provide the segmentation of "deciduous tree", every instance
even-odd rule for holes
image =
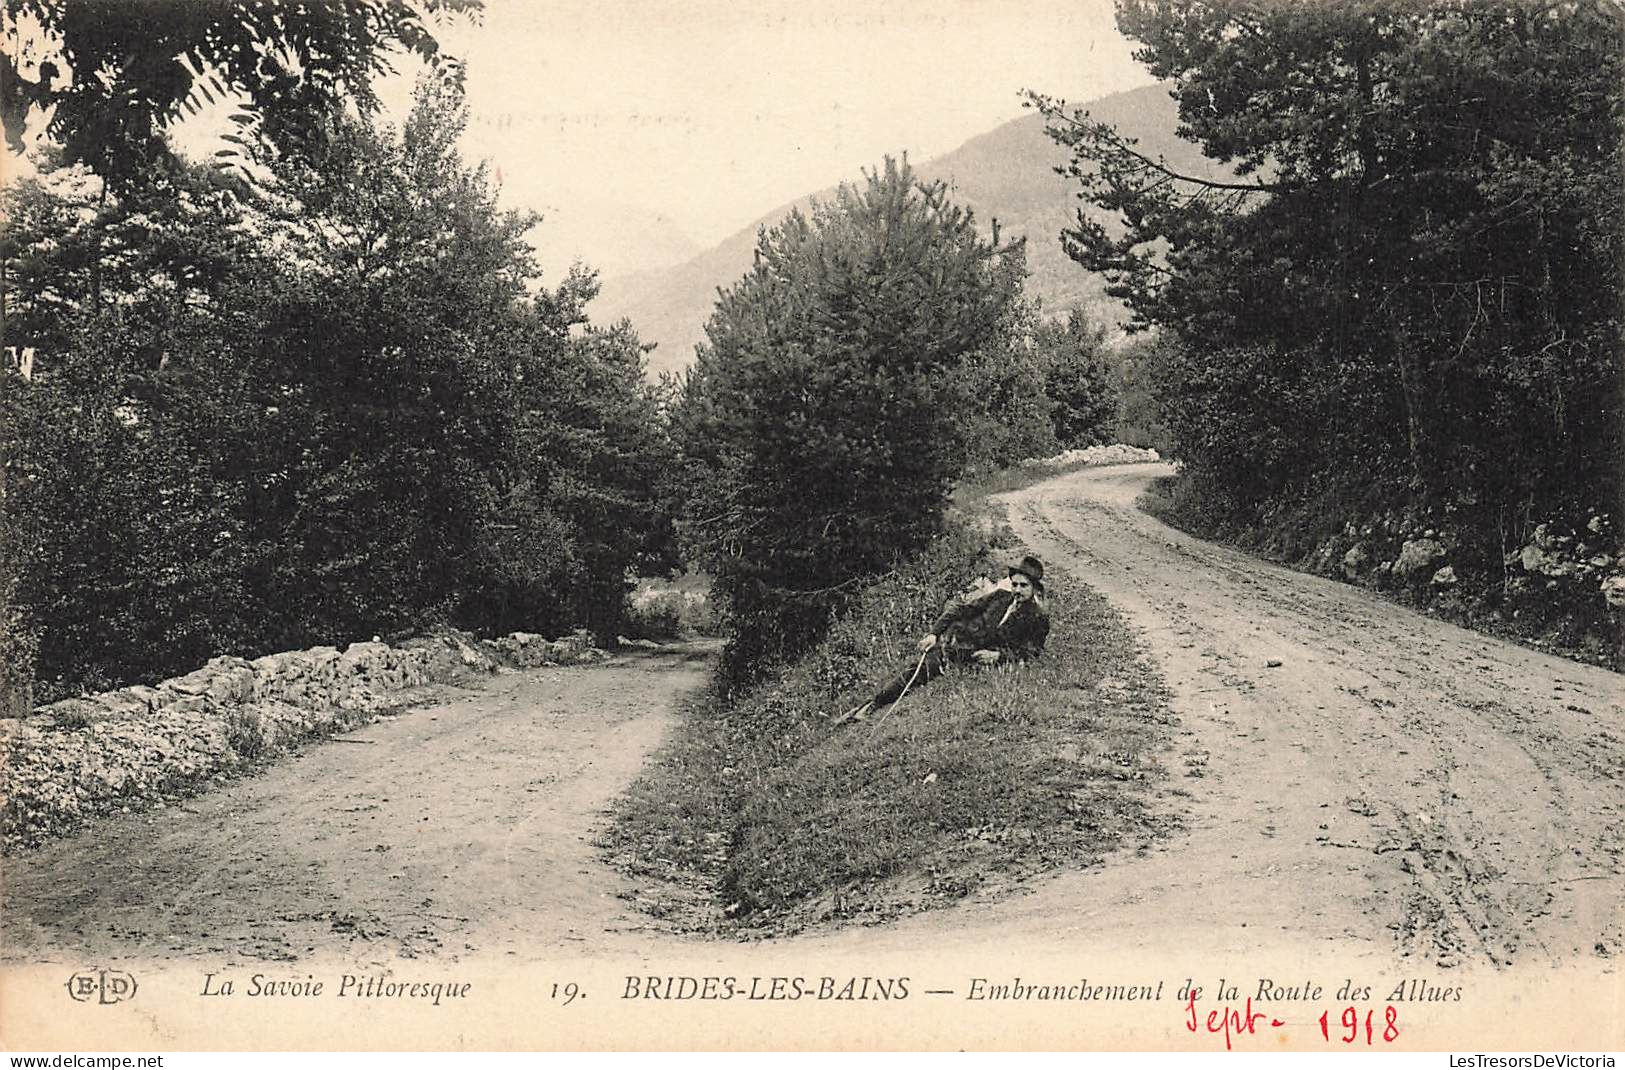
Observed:
[[[163,133],[179,118],[205,104],[240,96],[253,114],[251,125],[283,145],[348,100],[364,115],[376,109],[372,80],[391,69],[391,53],[414,55],[454,82],[461,77],[460,64],[441,53],[438,25],[453,16],[479,17],[483,0],[315,0],[292,4],[234,0],[5,0],[5,47],[0,48],[0,115],[8,141],[19,150],[28,122],[39,119],[70,162],[83,162],[120,186],[172,157]]]

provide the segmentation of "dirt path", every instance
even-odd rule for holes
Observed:
[[[975,942],[998,929],[1205,957],[1274,947],[1407,956],[1428,964],[1492,967],[1604,960],[1625,952],[1625,740],[1625,693],[1620,676],[1508,644],[1418,615],[1345,585],[1289,571],[1176,532],[1134,509],[1134,498],[1166,465],[1086,469],[1007,496],[1012,525],[1033,549],[1096,587],[1138,627],[1172,688],[1185,731],[1168,757],[1191,831],[1159,853],[1060,878],[1030,897],[958,915],[950,926],[957,938]],[[927,916],[903,923],[895,939],[920,940],[944,920]]]
[[[696,647],[670,653],[623,655],[598,666],[542,669],[493,678],[477,690],[451,690],[443,704],[403,713],[317,745],[261,773],[166,810],[113,817],[76,836],[7,862],[0,946],[13,961],[84,963],[87,952],[121,960],[201,957],[224,964],[335,957],[379,965],[419,956],[549,956],[633,945],[646,921],[615,895],[623,886],[599,858],[590,831],[674,722],[679,703],[705,680],[708,650]]]

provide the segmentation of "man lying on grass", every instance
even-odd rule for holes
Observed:
[[[1042,592],[1043,565],[1038,558],[1029,554],[1009,567],[1009,589],[996,588],[987,594],[950,606],[917,645],[922,659],[912,668],[898,673],[868,701],[837,717],[833,724],[864,720],[876,709],[898,701],[910,688],[922,685],[943,672],[949,662],[988,665],[1022,662],[1041,653],[1050,629],[1049,616],[1035,596]]]

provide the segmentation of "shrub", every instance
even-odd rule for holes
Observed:
[[[653,594],[647,598],[630,600],[623,614],[623,633],[630,638],[663,639],[685,638],[691,633],[685,622],[688,600],[681,592],[670,591]]]
[[[248,761],[254,761],[264,756],[268,748],[263,720],[258,710],[234,706],[225,715],[224,731],[228,742],[237,755]]]

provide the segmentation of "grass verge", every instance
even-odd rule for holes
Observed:
[[[1176,825],[1170,810],[1153,803],[1167,776],[1159,758],[1173,722],[1158,678],[1120,617],[1095,593],[1054,568],[1048,605],[1054,624],[1045,656],[1020,668],[954,671],[911,694],[885,719],[832,728],[827,716],[866,698],[878,680],[914,664],[913,646],[946,601],[977,575],[1002,575],[981,536],[962,528],[938,540],[917,560],[868,590],[827,639],[796,665],[730,708],[707,698],[692,708],[682,730],[621,799],[604,843],[619,866],[638,881],[637,904],[680,929],[728,935],[773,935],[853,920],[877,921],[1004,889],[1045,870],[1094,864],[1115,851],[1144,850]]]

